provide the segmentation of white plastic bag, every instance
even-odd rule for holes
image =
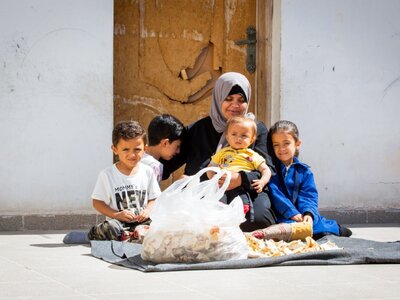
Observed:
[[[222,260],[247,259],[248,249],[246,238],[238,226],[245,220],[242,201],[238,196],[228,205],[218,201],[223,195],[230,181],[230,172],[213,167],[209,167],[202,170],[195,175],[177,181],[165,190],[156,201],[150,214],[152,221],[150,228],[143,241],[143,246],[141,256],[144,260],[160,263],[175,262],[201,262]],[[216,173],[212,179],[200,182],[201,175],[210,170]],[[228,175],[222,187],[218,187],[218,181],[224,174]]]

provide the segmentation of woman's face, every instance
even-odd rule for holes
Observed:
[[[242,95],[238,94],[232,94],[234,95],[229,95],[222,103],[221,107],[221,111],[224,117],[228,120],[234,116],[243,116],[246,111],[248,105],[246,101]]]

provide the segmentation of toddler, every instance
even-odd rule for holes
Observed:
[[[261,197],[264,187],[268,182],[271,176],[271,172],[263,157],[249,147],[255,140],[257,136],[257,127],[255,121],[250,117],[236,116],[229,119],[225,131],[225,137],[229,146],[220,149],[216,154],[212,156],[209,166],[218,167],[231,171],[239,172],[240,171],[251,171],[258,170],[262,175],[260,179],[254,180],[252,186]],[[252,202],[250,197],[243,188],[240,186],[232,190],[227,191],[221,201],[229,204],[236,196],[240,196],[243,202],[245,215],[249,211],[251,213]],[[207,175],[210,179],[213,175],[213,172],[209,171]],[[268,198],[267,194],[264,195]]]

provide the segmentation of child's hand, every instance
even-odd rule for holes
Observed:
[[[310,215],[306,214],[305,216],[304,214],[303,220],[304,222],[313,224],[313,219]]]
[[[292,218],[291,216],[291,220],[293,220],[297,222],[302,222],[303,220],[303,216],[301,214],[298,214],[294,215]]]
[[[126,209],[122,211],[120,211],[116,213],[114,218],[120,221],[125,222],[134,222],[136,217],[130,210]]]
[[[145,210],[142,211],[139,215],[135,216],[135,221],[139,223],[141,223],[145,221],[149,218],[149,211],[145,209]]]
[[[256,191],[258,193],[262,192],[263,189],[266,184],[267,183],[262,180],[259,179],[253,180],[252,186]]]

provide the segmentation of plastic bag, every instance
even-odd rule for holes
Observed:
[[[202,170],[193,176],[184,178],[175,182],[163,192],[157,200],[150,214],[152,222],[150,228],[143,241],[141,256],[144,260],[160,263],[173,262],[202,262],[222,260],[247,259],[248,249],[246,238],[238,226],[245,220],[242,201],[238,196],[228,205],[218,201],[223,195],[230,181],[230,172],[213,167],[209,167]],[[200,182],[201,175],[210,170],[216,173],[212,179]],[[218,187],[218,181],[225,173],[227,177],[222,187]]]

